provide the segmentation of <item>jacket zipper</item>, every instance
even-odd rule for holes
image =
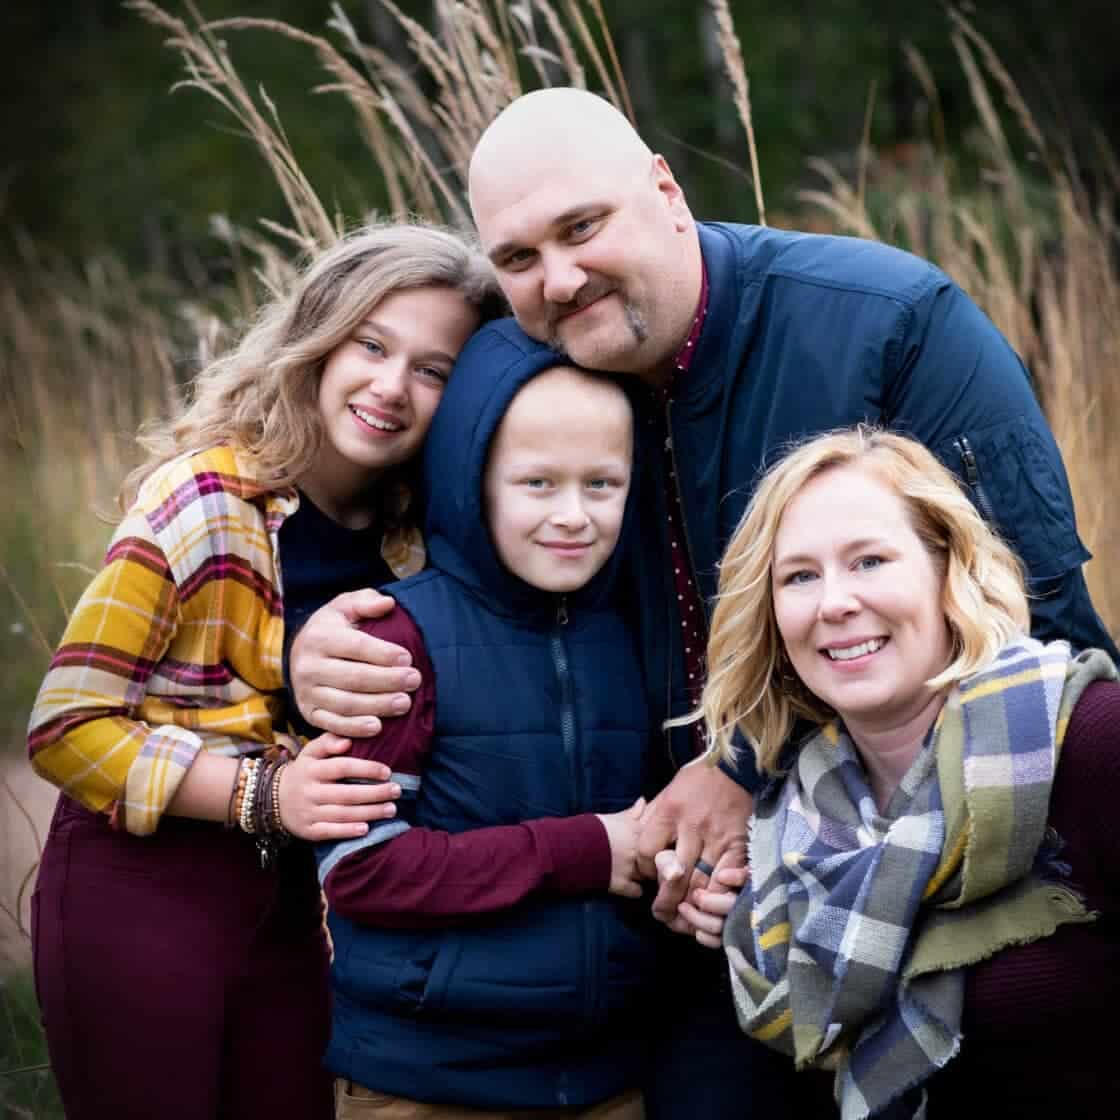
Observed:
[[[568,623],[567,597],[561,596],[556,613],[556,624],[550,642],[553,661],[560,687],[561,715],[561,738],[569,775],[570,786],[569,809],[573,814],[579,811],[582,802],[581,789],[577,767],[577,746],[570,664],[566,645],[563,636],[563,632]]]
[[[967,483],[974,493],[981,512],[987,521],[994,526],[996,522],[994,512],[980,477],[977,461],[969,440],[965,435],[954,441],[954,445],[960,456],[964,467]]]
[[[563,634],[569,620],[566,596],[561,596],[556,610],[556,626],[551,641],[553,660],[560,686],[561,712],[561,736],[570,778],[570,810],[573,814],[583,809],[584,801],[579,765],[570,662]],[[584,1014],[589,1026],[593,1026],[596,1020],[595,1010],[597,1001],[598,975],[596,956],[596,919],[595,908],[589,900],[583,904],[583,941],[586,981],[584,988]]]
[[[703,606],[699,583],[694,565],[694,554],[689,534],[687,519],[679,482],[679,472],[675,454],[672,426],[672,402],[667,399],[665,403],[665,425],[666,439],[665,446],[668,451],[672,472],[671,477],[666,481],[676,494],[680,513],[680,525],[684,541],[688,571],[698,598]],[[667,679],[666,713],[671,711],[673,667],[672,648],[674,643],[671,642]],[[672,753],[672,730],[667,728],[664,731],[664,740],[671,769],[676,769],[676,762]],[[670,626],[675,622],[678,627],[681,620],[670,617]],[[672,495],[667,494],[667,498],[671,503]],[[704,619],[705,633],[708,621]],[[669,561],[673,562],[670,554]]]

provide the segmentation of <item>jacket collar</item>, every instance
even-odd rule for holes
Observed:
[[[707,314],[688,372],[674,388],[674,398],[681,400],[692,399],[707,392],[715,384],[723,383],[723,365],[729,356],[737,354],[740,348],[729,343],[729,329],[737,334],[749,325],[739,321],[745,273],[735,241],[725,227],[710,223],[697,223],[701,250],[708,283]]]

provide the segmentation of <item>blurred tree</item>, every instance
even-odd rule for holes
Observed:
[[[5,115],[5,155],[0,174],[0,211],[6,222],[79,256],[108,244],[134,261],[166,270],[173,247],[205,243],[209,215],[223,212],[239,222],[284,217],[278,192],[261,160],[217,105],[195,92],[168,93],[181,74],[180,62],[160,43],[160,33],[112,0],[45,0],[37,4],[5,4],[0,11],[0,33],[9,49],[0,89]],[[972,111],[967,86],[951,44],[943,6],[900,0],[732,0],[731,7],[748,71],[765,193],[772,207],[782,207],[810,155],[855,155],[870,88],[876,84],[873,138],[882,145],[899,144],[927,130],[925,98],[908,70],[901,44],[911,42],[922,52],[938,85],[949,143],[958,146]],[[747,172],[746,141],[726,89],[708,6],[700,0],[603,0],[645,135],[669,157],[699,214],[752,220],[756,210]],[[1070,0],[1065,6],[1033,0],[984,3],[972,16],[1021,86],[1033,110],[1084,156],[1093,152],[1093,125],[1120,139],[1116,50],[1120,42],[1120,7],[1107,0]],[[382,205],[378,175],[341,97],[309,93],[324,77],[309,50],[264,32],[236,32],[228,39],[238,69],[253,87],[262,83],[276,104],[298,158],[324,198],[354,220],[366,205]],[[270,16],[322,35],[330,12],[329,0],[198,0],[206,17]],[[405,56],[404,39],[379,0],[344,0],[342,5],[360,31],[399,58]],[[401,0],[401,9],[428,23],[434,0]],[[170,12],[183,12],[180,0],[164,0]]]

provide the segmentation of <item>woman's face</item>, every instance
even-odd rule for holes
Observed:
[[[324,452],[314,472],[320,484],[330,490],[351,487],[355,479],[361,489],[386,469],[406,461],[418,451],[426,435],[455,360],[463,345],[479,324],[479,311],[454,289],[433,286],[396,291],[380,301],[345,341],[338,345],[326,359],[319,386],[318,405],[324,429]]]
[[[952,658],[951,636],[942,608],[943,572],[915,532],[904,500],[874,474],[856,465],[829,469],[805,485],[788,506],[778,527],[773,553],[773,600],[777,625],[791,663],[804,684],[842,717],[852,737],[901,729],[923,711],[933,698],[923,683],[941,672]]]

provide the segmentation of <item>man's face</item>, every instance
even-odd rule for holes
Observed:
[[[654,156],[643,173],[623,173],[578,163],[533,174],[528,161],[512,175],[472,186],[472,204],[479,233],[518,321],[528,334],[559,349],[584,368],[631,373],[656,381],[665,372],[686,337],[698,296],[691,284],[681,239],[692,223],[680,191],[663,160]]]

